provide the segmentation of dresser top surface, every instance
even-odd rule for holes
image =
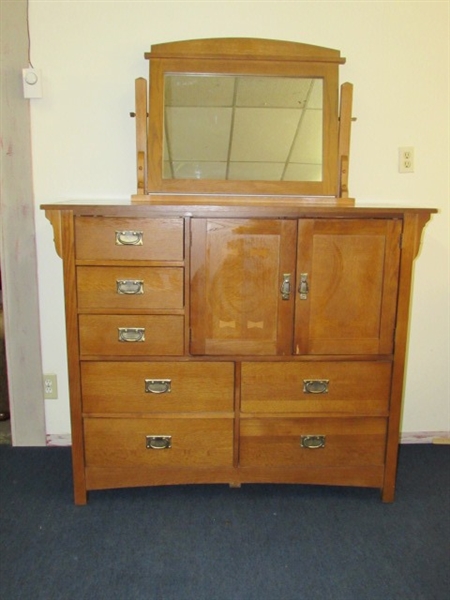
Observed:
[[[189,217],[217,217],[244,218],[249,217],[274,218],[401,218],[408,214],[429,215],[437,212],[436,208],[405,206],[401,204],[375,203],[335,206],[324,203],[298,204],[295,198],[289,197],[283,198],[259,197],[256,204],[252,198],[245,204],[245,198],[213,197],[205,198],[201,197],[171,196],[169,201],[157,195],[157,197],[138,202],[129,199],[73,200],[41,204],[41,210],[72,211],[75,215],[156,217],[166,216]]]

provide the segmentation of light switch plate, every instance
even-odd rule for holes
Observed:
[[[31,99],[42,98],[42,75],[40,70],[32,68],[26,68],[22,70],[22,75],[24,98]]]

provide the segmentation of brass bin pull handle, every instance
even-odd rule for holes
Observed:
[[[312,379],[310,380],[303,380],[303,393],[308,394],[324,394],[328,393],[329,389],[329,379]]]
[[[144,293],[144,280],[116,280],[116,288],[117,294],[122,295],[138,295]]]
[[[152,450],[164,450],[172,448],[172,436],[168,435],[147,435],[146,438],[146,448]]]
[[[301,437],[300,444],[302,448],[311,449],[319,449],[325,447],[326,439],[326,435],[302,435]]]
[[[121,231],[115,231],[115,245],[125,246],[126,245],[139,246],[143,245],[143,231],[138,231],[125,230]]]
[[[290,299],[291,287],[291,274],[289,273],[284,273],[283,276],[283,280],[280,289],[282,300],[288,300]]]
[[[145,342],[145,328],[128,328],[118,327],[118,342]]]
[[[300,296],[300,300],[307,300],[309,292],[308,273],[301,273],[300,276],[300,282],[298,290]]]
[[[158,394],[171,393],[171,379],[145,379],[145,393]]]

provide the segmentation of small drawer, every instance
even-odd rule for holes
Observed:
[[[179,261],[183,260],[183,219],[145,218],[82,217],[75,217],[75,238],[76,258],[80,260],[146,260]]]
[[[233,411],[234,403],[234,363],[156,362],[81,362],[81,372],[83,411],[94,413],[119,413],[130,412],[149,413],[156,412]]]
[[[240,466],[277,467],[344,467],[376,465],[384,464],[387,423],[386,419],[380,418],[314,418],[296,419],[258,418],[254,419],[240,419]]]
[[[173,267],[94,267],[86,266],[77,268],[77,291],[79,308],[132,309],[154,309],[158,308],[171,309],[183,307],[183,268]]]
[[[205,418],[179,419],[155,419],[85,418],[84,424],[86,467],[136,467],[140,466],[178,468],[231,466],[233,461],[233,419],[209,419]]]
[[[86,356],[92,355],[115,356],[146,356],[165,355],[178,356],[184,353],[184,317],[175,315],[79,315],[79,324],[80,354]]]
[[[329,362],[298,362],[282,363],[250,362],[242,364],[241,407],[242,412],[261,413],[324,413],[374,415],[388,415],[392,367],[390,362],[365,362],[361,361]]]

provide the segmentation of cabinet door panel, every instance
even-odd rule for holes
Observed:
[[[299,221],[298,261],[297,265],[298,289],[302,273],[307,274],[308,291],[305,297],[296,296],[296,320],[295,353],[302,354],[390,354],[393,349],[393,344],[400,248],[399,244],[401,224],[398,220],[307,220]]]
[[[238,354],[242,355],[279,354],[292,354],[292,332],[295,290],[294,291],[297,224],[295,220],[204,219],[193,219],[192,224],[191,285],[191,354]],[[286,290],[290,276],[291,294],[283,300],[281,289],[284,280]]]

